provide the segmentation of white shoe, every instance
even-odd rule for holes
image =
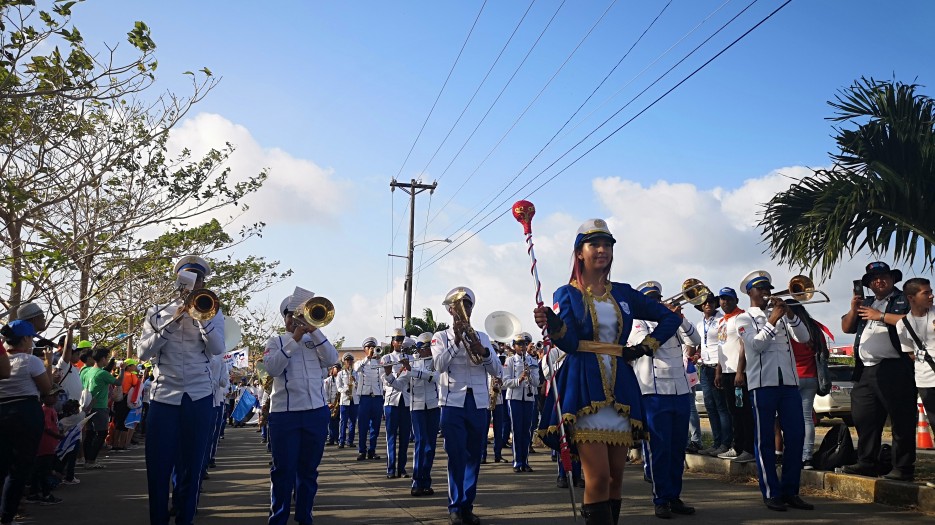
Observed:
[[[736,463],[746,463],[753,462],[755,459],[752,453],[745,451],[731,460],[731,462]]]
[[[734,448],[730,448],[730,449],[717,455],[718,458],[734,460],[733,459],[739,456],[739,455]]]
[[[80,484],[80,479],[76,477],[74,477],[72,481],[65,480],[63,479],[61,483],[65,485],[75,485]]]
[[[712,449],[709,455],[713,457],[718,457],[718,455],[727,452],[731,448],[725,445],[721,445],[715,448],[713,446]]]

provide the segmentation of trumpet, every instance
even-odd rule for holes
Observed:
[[[484,359],[482,354],[474,352],[471,348],[474,343],[480,343],[480,339],[476,332],[470,325],[466,309],[464,305],[464,299],[467,298],[467,292],[462,290],[452,294],[442,304],[451,309],[455,322],[460,322],[468,326],[462,334],[455,334],[457,341],[458,335],[464,341],[467,349],[467,354],[471,362],[476,365],[481,365]]]
[[[321,328],[327,325],[333,320],[335,313],[335,309],[333,303],[329,300],[323,297],[316,296],[309,299],[302,303],[293,313],[293,318],[295,322],[309,328]]]
[[[795,275],[790,281],[787,289],[773,294],[770,294],[772,298],[776,298],[786,296],[790,297],[802,305],[807,304],[826,303],[831,301],[827,294],[815,288],[814,281],[806,275]],[[812,300],[815,294],[820,294],[822,298]]]
[[[711,293],[710,289],[701,281],[695,278],[688,278],[682,283],[681,292],[669,298],[661,301],[674,307],[682,306],[685,302],[696,306],[703,304]]]

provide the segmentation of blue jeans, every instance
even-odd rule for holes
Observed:
[[[691,400],[690,404],[689,425],[689,430],[688,434],[689,438],[689,442],[700,445],[702,441],[700,423],[700,419],[695,402],[695,387],[692,387],[690,394]]]
[[[733,440],[733,435],[730,411],[725,398],[714,385],[715,367],[699,366],[699,372],[700,384],[702,389],[705,406],[712,432],[715,447],[731,447]]]
[[[312,523],[312,510],[317,489],[318,468],[323,454],[330,412],[327,405],[316,409],[293,412],[272,412],[269,417],[269,428],[273,465],[270,471],[271,483],[271,503],[269,525],[284,525],[288,523],[291,504],[294,496],[296,508],[294,518],[298,523]]]
[[[812,457],[815,443],[815,425],[813,417],[813,413],[814,399],[817,394],[818,388],[818,378],[800,378],[798,390],[802,398],[802,407],[805,429],[802,461],[810,461]]]

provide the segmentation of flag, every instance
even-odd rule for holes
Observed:
[[[249,366],[247,353],[246,350],[238,350],[240,351],[231,352],[224,354],[223,358],[225,363],[230,367],[239,368],[245,368]]]
[[[251,413],[253,409],[259,406],[257,398],[248,390],[244,389],[239,401],[236,406],[232,414],[232,416],[235,422],[239,422],[243,420]]]
[[[82,430],[86,423],[93,417],[89,415],[71,429],[66,434],[60,441],[55,450],[56,455],[59,459],[63,459],[67,454],[74,450],[80,440]]]
[[[139,406],[130,410],[125,420],[124,426],[130,429],[135,428],[141,421],[142,406]]]

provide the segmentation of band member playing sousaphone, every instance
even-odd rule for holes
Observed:
[[[482,522],[472,511],[476,494],[482,450],[486,443],[489,376],[499,376],[501,366],[486,334],[471,328],[470,318],[475,302],[474,292],[465,287],[457,287],[447,294],[444,303],[453,318],[453,328],[435,334],[432,341],[432,356],[435,369],[440,372],[439,383],[441,411],[441,427],[445,437],[444,447],[448,457],[448,501],[449,523],[453,525],[476,525]]]
[[[333,310],[319,322],[303,311],[315,294],[297,287],[292,295],[283,300],[280,307],[288,333],[268,339],[264,353],[265,368],[273,378],[269,424],[272,456],[270,525],[284,525],[289,521],[291,504],[294,498],[296,507],[295,520],[300,523],[312,523],[312,511],[317,488],[318,469],[323,453],[330,414],[324,394],[322,375],[329,365],[338,361],[338,352],[319,328],[331,320]]]
[[[197,303],[191,299],[204,297],[209,304],[213,294],[203,290],[204,280],[211,272],[208,262],[199,256],[185,256],[176,263],[174,270],[180,295],[169,304],[152,306],[144,319],[139,351],[141,360],[154,359],[155,377],[150,393],[151,400],[147,418],[146,461],[150,520],[152,524],[165,525],[169,520],[169,493],[170,479],[174,469],[177,481],[173,503],[177,512],[176,523],[192,523],[196,511],[198,488],[215,419],[213,409],[214,395],[209,356],[223,354],[225,350],[224,331],[224,318],[216,302],[206,305]]]
[[[620,511],[622,475],[627,459],[627,448],[643,437],[643,418],[640,389],[629,361],[643,355],[651,355],[661,343],[674,335],[681,322],[680,317],[658,302],[653,302],[626,284],[610,282],[609,278],[615,241],[604,220],[592,219],[580,226],[574,243],[572,272],[569,284],[554,292],[554,310],[544,306],[535,310],[536,324],[547,329],[552,341],[568,354],[556,378],[556,389],[560,392],[561,414],[555,411],[554,389],[550,389],[544,416],[540,425],[540,436],[554,443],[561,424],[569,423],[568,433],[573,451],[580,457],[585,479],[583,514],[588,525],[605,525],[617,523]],[[634,348],[625,345],[635,318],[659,322],[654,330]]]

